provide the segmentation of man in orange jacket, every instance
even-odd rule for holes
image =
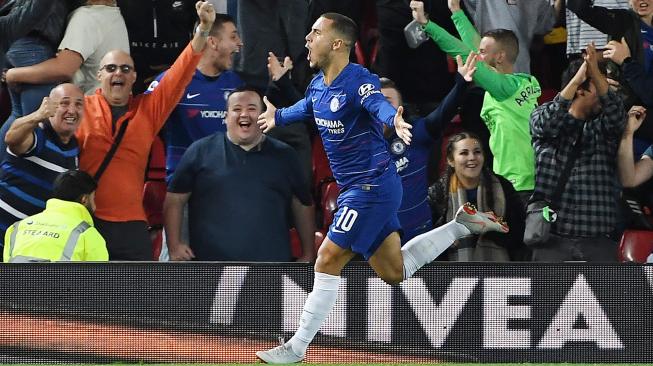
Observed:
[[[98,75],[100,86],[95,95],[85,97],[86,113],[77,134],[80,147],[80,169],[93,173],[98,181],[95,218],[96,226],[106,240],[110,260],[152,260],[151,244],[147,231],[146,218],[142,204],[143,196],[143,179],[152,142],[183,94],[185,87],[190,81],[200,59],[215,17],[215,11],[212,5],[205,1],[197,1],[196,8],[200,22],[190,43],[179,56],[155,90],[148,94],[132,96],[131,92],[136,76],[132,58],[123,51],[111,51],[104,56]],[[116,140],[120,140],[111,159],[106,158]],[[118,139],[121,130],[124,130],[124,138]]]

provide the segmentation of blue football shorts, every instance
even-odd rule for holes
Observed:
[[[338,210],[334,216],[333,222],[329,228],[328,238],[340,247],[351,250],[356,253],[360,254],[367,260],[372,256],[386,238],[392,233],[401,229],[397,213],[401,203],[402,193],[401,181],[398,175],[393,174],[388,179],[384,179],[380,185],[364,185],[352,187],[341,193],[337,200]]]

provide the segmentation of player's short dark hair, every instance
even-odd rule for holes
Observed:
[[[382,88],[392,88],[398,90],[397,86],[396,86],[395,82],[390,79],[385,77],[381,77],[380,80],[381,89]]]
[[[210,30],[209,34],[214,37],[218,35],[218,34],[222,29],[224,25],[224,24],[229,23],[236,24],[235,20],[231,16],[226,14],[216,13],[216,17],[214,22]]]
[[[329,12],[321,15],[322,18],[328,19],[333,21],[331,27],[344,39],[346,47],[351,49],[355,43],[358,37],[358,28],[355,22],[350,18],[341,14],[337,13]]]
[[[507,57],[510,62],[514,64],[516,62],[519,51],[519,44],[518,39],[514,32],[510,30],[504,29],[494,29],[488,31],[483,34],[483,37],[488,37],[493,38],[502,50],[505,51]]]
[[[262,99],[262,94],[259,89],[251,85],[249,85],[245,84],[245,85],[240,86],[235,89],[228,94],[227,99],[227,109],[229,109],[230,102],[231,96],[237,93],[244,92],[251,92],[256,93],[257,96],[262,110],[265,109],[265,106]]]
[[[562,88],[569,84],[578,71],[582,65],[584,61],[582,58],[570,61],[569,65],[563,72],[561,76],[561,84]],[[607,62],[603,59],[598,61],[599,70],[603,75],[607,75]],[[588,77],[579,87],[585,90],[589,90],[591,79]]]
[[[87,173],[80,170],[69,170],[58,175],[53,184],[53,189],[52,198],[74,202],[80,202],[82,197],[91,193],[97,189],[97,182]]]

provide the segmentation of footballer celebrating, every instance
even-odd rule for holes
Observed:
[[[336,302],[341,270],[357,253],[362,255],[378,275],[388,284],[397,284],[434,259],[457,239],[466,235],[491,231],[507,232],[508,228],[492,215],[478,212],[470,205],[464,205],[451,222],[414,238],[401,248],[397,211],[400,206],[402,193],[401,182],[383,136],[382,124],[395,128],[398,137],[409,145],[411,140],[411,125],[402,119],[403,107],[396,109],[381,94],[379,78],[360,65],[349,63],[349,55],[357,34],[356,24],[349,18],[336,13],[325,13],[314,23],[306,41],[310,66],[320,70],[308,87],[304,98],[291,107],[277,109],[265,99],[267,109],[258,119],[259,126],[265,133],[277,125],[284,125],[310,118],[315,119],[335,178],[341,192],[337,202],[338,209],[328,233],[318,252],[313,289],[305,302],[298,330],[288,342],[270,350],[256,352],[257,357],[268,363],[278,364],[299,362],[304,359],[307,348]]]

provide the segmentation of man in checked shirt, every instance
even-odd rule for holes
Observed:
[[[531,115],[530,124],[533,145],[536,156],[536,178],[534,198],[551,199],[565,165],[574,150],[574,143],[581,143],[580,148],[559,201],[554,203],[557,207],[557,220],[552,224],[550,240],[533,248],[533,260],[542,262],[587,261],[601,262],[616,261],[617,242],[607,236],[616,224],[617,186],[617,152],[626,121],[622,98],[608,87],[604,68],[593,44],[589,44],[583,60],[574,61],[563,75],[564,89],[551,101],[536,108]]]

